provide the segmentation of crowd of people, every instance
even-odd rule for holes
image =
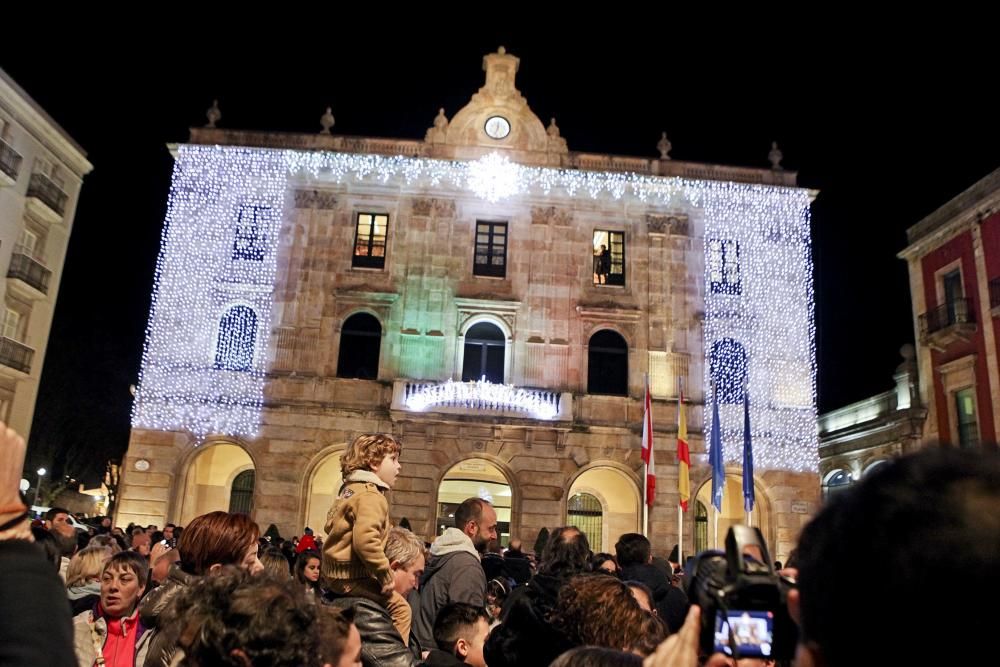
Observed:
[[[360,435],[342,456],[343,480],[320,538],[307,528],[299,538],[283,540],[272,525],[264,534],[250,516],[218,511],[199,516],[185,525],[115,527],[106,519],[89,534],[77,530],[66,511],[53,507],[40,525],[33,525],[17,488],[25,452],[24,440],[0,423],[0,603],[0,665],[147,667],[182,665],[381,667],[472,665],[476,667],[644,665],[648,667],[757,666],[774,664],[774,659],[733,657],[704,649],[702,611],[688,599],[679,563],[655,556],[645,535],[621,534],[612,553],[592,553],[586,534],[574,526],[555,527],[541,554],[526,554],[515,537],[504,551],[498,544],[496,511],[485,499],[468,498],[455,511],[455,523],[427,546],[419,536],[390,522],[390,491],[400,471],[401,442],[386,434]],[[828,502],[801,533],[794,566],[781,570],[789,584],[786,607],[799,626],[797,666],[960,663],[989,653],[975,641],[985,637],[989,614],[975,613],[973,597],[996,590],[1000,544],[1000,455],[936,449],[899,459]],[[916,616],[930,611],[932,599],[948,607],[934,616],[935,637],[918,634]],[[847,564],[864,563],[864,580]],[[954,573],[954,583],[942,585],[940,573]]]

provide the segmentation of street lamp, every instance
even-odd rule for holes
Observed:
[[[41,483],[42,477],[46,474],[47,470],[43,467],[37,470],[38,479],[38,483],[36,487],[36,491],[34,505],[38,505],[39,494]]]

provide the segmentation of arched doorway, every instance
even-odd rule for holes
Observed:
[[[583,472],[573,482],[568,493],[566,525],[575,525],[586,533],[593,552],[611,551],[621,534],[640,531],[640,504],[639,491],[634,481],[621,471],[611,466],[595,466]]]
[[[297,532],[308,526],[318,535],[325,539],[326,535],[324,528],[328,512],[340,488],[342,482],[341,465],[341,450],[325,457],[319,465],[315,468],[307,490],[305,521],[304,526],[296,527]]]
[[[696,496],[696,521],[695,544],[696,552],[705,549],[725,549],[725,538],[730,526],[740,524],[746,524],[742,486],[742,478],[740,474],[726,474],[725,479],[722,508],[718,515],[718,539],[716,543],[714,524],[716,512],[711,499],[712,484],[710,479],[702,485]],[[755,504],[751,519],[751,525],[760,529],[770,552],[774,552],[773,536],[769,534],[770,518],[766,498],[760,486],[755,484]],[[699,537],[698,527],[704,526],[704,537]],[[697,543],[703,540],[703,544]]]
[[[447,528],[454,527],[454,514],[461,502],[471,497],[477,497],[490,502],[496,510],[498,523],[497,530],[501,545],[505,546],[509,543],[512,518],[512,490],[506,477],[500,468],[489,460],[480,458],[474,458],[461,461],[453,466],[445,473],[438,490],[436,527],[435,533],[439,535]]]
[[[239,445],[228,443],[220,443],[206,446],[191,460],[186,473],[179,524],[185,525],[198,516],[214,511],[233,511],[252,513],[255,481],[255,471],[253,462],[248,453]]]

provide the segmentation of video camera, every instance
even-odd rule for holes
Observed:
[[[701,608],[700,650],[705,656],[718,651],[734,658],[759,657],[776,660],[792,659],[799,632],[788,612],[786,595],[795,583],[776,574],[759,529],[737,524],[730,528],[725,541],[726,553],[715,550],[703,552],[689,562],[685,572],[689,599]],[[758,549],[762,561],[745,553],[748,547]]]

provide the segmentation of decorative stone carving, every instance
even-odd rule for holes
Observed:
[[[667,134],[664,130],[661,135],[661,137],[656,146],[660,154],[660,159],[665,160],[670,160],[671,158],[669,154],[672,148],[672,143],[667,139]]]
[[[205,127],[210,128],[216,128],[216,124],[222,117],[218,104],[218,100],[214,99],[211,107],[207,110],[206,115],[209,122]]]
[[[552,224],[558,226],[569,226],[572,221],[572,212],[554,207],[532,207],[532,224]]]
[[[320,123],[323,129],[321,130],[320,134],[331,135],[330,129],[335,125],[335,119],[332,113],[332,107],[327,107],[325,112],[321,118]]]
[[[418,198],[413,200],[412,205],[412,214],[415,216],[421,216],[423,217],[430,216],[433,204],[431,199],[427,198]]]
[[[434,215],[439,218],[454,218],[456,214],[456,205],[454,200],[448,199],[435,199],[430,200],[433,202],[433,207]]]
[[[569,150],[565,139],[561,137],[559,128],[556,123],[556,120],[553,116],[546,131],[549,138],[549,152],[565,153]]]
[[[424,139],[428,143],[442,143],[446,141],[449,122],[445,114],[444,108],[440,108],[438,113],[433,122],[433,126],[429,128]]]
[[[672,235],[683,236],[689,236],[689,220],[685,217],[671,216],[667,218],[668,233]]]
[[[334,193],[327,191],[323,191],[300,189],[294,191],[295,208],[303,209],[308,208],[316,208],[324,210],[330,210],[335,208],[337,203],[337,198]]]
[[[660,215],[647,215],[646,217],[648,233],[653,234],[665,234],[667,225],[667,217]]]
[[[770,160],[772,170],[780,171],[784,168],[780,165],[783,158],[783,154],[779,149],[776,141],[772,141],[772,148],[768,155],[768,159]]]

